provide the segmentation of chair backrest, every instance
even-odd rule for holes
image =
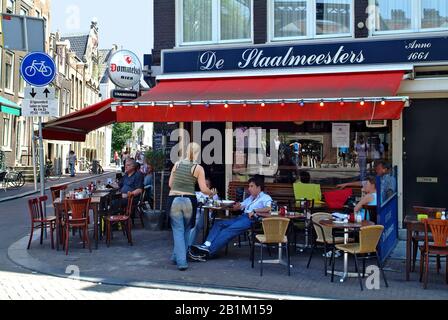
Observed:
[[[446,208],[429,207],[419,206],[413,206],[413,210],[416,215],[420,214],[424,214],[428,215],[429,218],[435,218],[436,211],[437,212],[447,211],[446,210]]]
[[[298,182],[293,184],[294,194],[295,200],[307,199],[311,199],[315,201],[316,203],[320,203],[322,201],[322,197],[321,188],[319,184],[307,184]]]
[[[428,233],[430,228],[433,238],[433,242],[432,246],[437,247],[443,248],[447,248],[448,232],[448,220],[430,219],[424,219],[425,229],[425,243],[427,251],[429,247],[429,237]]]
[[[329,227],[324,226],[320,224],[320,221],[325,220],[330,220],[332,219],[332,215],[328,213],[320,212],[312,215],[312,221],[314,229],[317,235],[317,241],[320,242],[325,242],[330,243],[330,242],[333,237],[332,233],[332,229]]]
[[[52,196],[52,200],[53,202],[58,198],[60,197],[60,192],[61,190],[65,190],[69,187],[66,185],[58,185],[60,186],[56,186],[50,187],[51,194]]]
[[[380,225],[376,225],[372,226],[362,227],[360,230],[359,239],[360,237],[360,249],[359,253],[372,253],[376,252],[379,241],[384,230],[384,226]]]
[[[284,243],[284,239],[291,219],[280,217],[273,217],[269,218],[263,219],[263,229],[267,244],[268,243]]]
[[[65,207],[65,213],[67,218],[68,216],[68,212],[71,211],[71,214],[72,220],[78,220],[87,219],[90,207],[91,198],[86,198],[84,199],[67,199],[64,201]]]
[[[132,192],[128,192],[128,201],[125,213],[126,216],[131,216],[133,207],[133,202],[134,196]]]
[[[343,207],[347,201],[353,194],[353,190],[351,189],[346,189],[342,190],[338,190],[330,191],[324,193],[324,198],[327,205],[329,209],[338,209],[343,208]]]
[[[37,220],[43,220],[44,218],[44,213],[42,203],[48,200],[48,196],[43,196],[41,197],[33,198],[28,200],[28,203],[30,215],[32,221]]]

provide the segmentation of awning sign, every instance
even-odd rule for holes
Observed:
[[[332,134],[332,142],[333,148],[349,148],[350,146],[350,123],[333,123]]]
[[[448,61],[448,37],[427,37],[403,39],[397,39],[337,42],[333,40],[329,43],[290,45],[266,45],[231,48],[224,48],[204,50],[163,50],[163,73],[181,73],[227,71],[235,71],[296,68],[306,68],[330,66],[353,66],[383,64],[410,64],[417,65],[422,63]]]

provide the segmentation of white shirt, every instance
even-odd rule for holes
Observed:
[[[254,209],[261,209],[269,207],[271,207],[272,203],[272,198],[267,194],[263,192],[262,192],[255,198],[252,196],[248,197],[247,199],[243,201],[241,205],[244,212],[248,214],[249,213],[253,212]]]

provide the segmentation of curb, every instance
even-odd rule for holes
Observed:
[[[104,285],[150,289],[155,289],[205,294],[219,295],[252,299],[271,300],[327,300],[324,298],[320,298],[307,296],[293,295],[288,295],[278,292],[260,292],[246,288],[242,288],[203,286],[191,283],[184,283],[164,281],[152,281],[136,282],[104,278],[96,278],[79,276],[75,278],[71,276],[71,273],[64,273],[56,268],[45,264],[36,258],[32,257],[25,248],[26,248],[28,240],[28,235],[12,244],[8,249],[7,256],[10,261],[22,268],[30,271],[34,273],[60,278],[97,284],[98,285]],[[38,242],[38,240],[34,240],[33,243]]]
[[[4,198],[0,198],[0,203],[1,203],[18,199],[26,197],[32,195],[40,193],[40,190],[36,191],[31,191],[16,195]],[[70,184],[75,183],[81,182],[87,180],[89,180],[93,177],[91,176],[83,178],[76,180],[74,180],[69,182]],[[95,177],[100,177],[106,175],[112,174],[115,172],[106,172],[100,175],[95,175]],[[50,190],[51,187],[46,187],[45,190],[46,191]],[[54,184],[57,185],[59,184]]]

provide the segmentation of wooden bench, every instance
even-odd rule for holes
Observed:
[[[284,183],[265,183],[265,192],[271,196],[279,205],[291,206],[291,203],[294,203],[295,199],[294,192],[292,184]],[[246,198],[249,195],[247,182],[233,181],[229,185],[228,194],[228,198],[232,200],[239,201],[243,201],[243,195],[241,191],[244,190]],[[322,195],[324,192],[337,190],[336,186],[321,186]],[[361,187],[353,188],[354,197],[361,197],[362,194]]]

